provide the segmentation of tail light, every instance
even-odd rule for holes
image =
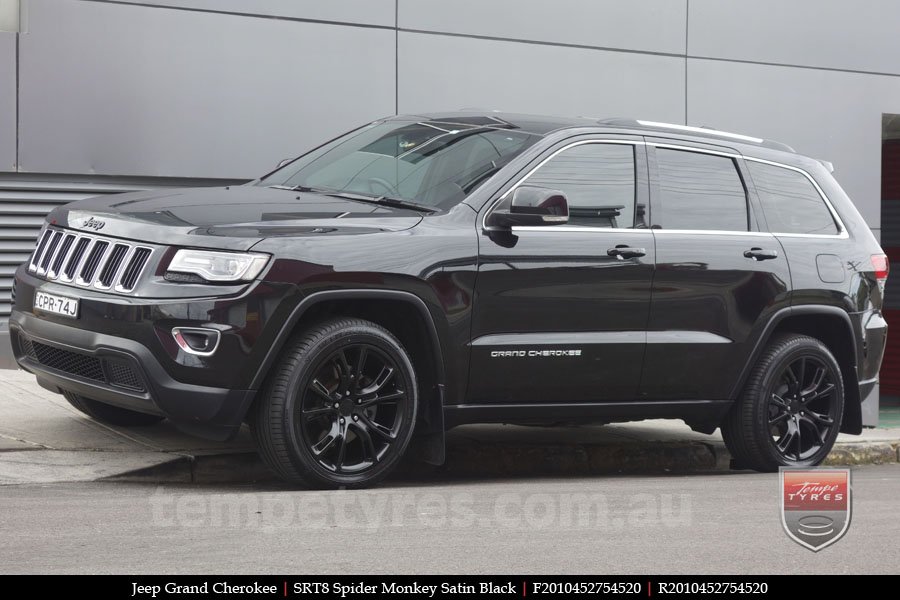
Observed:
[[[888,257],[884,254],[871,255],[871,261],[876,279],[880,290],[883,295],[890,268]]]

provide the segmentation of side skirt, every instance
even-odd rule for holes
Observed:
[[[444,418],[446,430],[462,424],[484,423],[499,423],[522,424],[568,422],[574,421],[587,423],[628,421],[663,418],[682,419],[693,429],[705,433],[713,433],[733,403],[729,400],[682,400],[678,401],[595,403],[566,404],[562,403],[532,404],[509,404],[449,405],[444,407]]]

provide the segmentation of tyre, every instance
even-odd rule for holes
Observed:
[[[388,475],[396,466],[407,448],[414,429],[418,397],[417,381],[411,360],[400,342],[387,330],[376,324],[357,318],[341,318],[320,323],[297,335],[287,343],[252,411],[250,425],[260,454],[267,465],[285,482],[319,488],[358,488],[373,485]]]
[[[777,337],[768,345],[754,366],[741,396],[732,408],[722,425],[724,440],[738,467],[767,472],[776,470],[780,467],[805,467],[819,465],[831,450],[838,434],[844,409],[845,393],[839,365],[827,347],[818,339],[794,334]]]
[[[148,426],[157,424],[166,417],[138,412],[102,403],[64,390],[63,395],[70,404],[78,410],[98,421],[113,425],[129,427],[134,426]]]

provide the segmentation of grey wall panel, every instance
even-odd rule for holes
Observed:
[[[246,0],[116,0],[121,2],[214,11],[221,11],[260,15],[379,25],[393,27],[395,23],[395,0],[254,0],[250,2]]]
[[[523,2],[514,0],[399,0],[399,24],[400,28],[470,34],[486,36],[637,50],[685,54],[685,0],[643,0],[637,3],[630,0],[558,0],[554,2]]]
[[[15,169],[16,153],[16,33],[0,32],[0,171],[11,171]]]
[[[282,157],[293,155],[351,126],[394,112],[395,35],[391,30],[327,25],[72,0],[31,0],[28,4],[28,32],[20,34],[20,170],[32,172],[95,173],[119,175],[251,178],[272,167]]]
[[[454,109],[470,107],[549,114],[636,117],[682,123],[684,118],[684,59],[658,56],[420,34],[401,32],[399,38],[399,112]]]
[[[880,227],[881,116],[883,112],[900,112],[900,78],[849,73],[688,59],[688,120],[691,125],[707,125],[785,142],[801,153],[832,161],[836,167],[835,176],[853,200],[871,227]]]
[[[847,0],[756,0],[752,2],[724,2],[720,0],[690,0],[688,53],[693,56],[721,57],[756,61],[892,73],[900,73],[900,3],[895,0],[867,0],[854,2]]]

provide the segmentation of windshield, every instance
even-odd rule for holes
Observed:
[[[503,121],[498,121],[492,128],[470,124],[433,121],[386,120],[376,122],[351,132],[297,159],[262,179],[258,185],[348,193],[403,200],[434,208],[447,209],[460,202],[501,167],[538,140],[539,136],[502,127]]]

